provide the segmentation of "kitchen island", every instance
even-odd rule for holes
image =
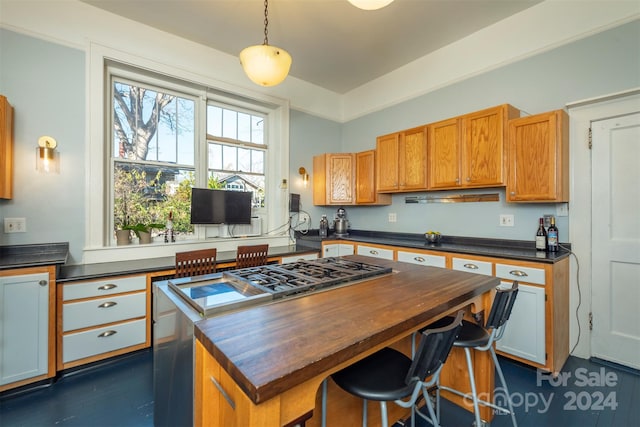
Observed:
[[[319,425],[318,391],[323,380],[333,373],[386,346],[404,346],[411,333],[448,314],[469,306],[472,312],[479,313],[490,305],[490,291],[500,283],[497,278],[476,274],[357,256],[347,258],[392,267],[391,274],[311,294],[208,319],[196,323],[195,412],[195,425],[230,426],[287,426],[315,415],[306,425]],[[343,426],[347,417],[360,418],[360,405],[352,400],[332,399],[340,405],[332,404],[331,395],[337,390],[330,387],[328,421],[340,417]],[[479,392],[491,393],[493,386],[493,367],[489,359],[477,354],[475,361]],[[455,373],[442,378],[454,378],[457,385],[465,389],[463,367],[450,366]],[[374,405],[370,405],[373,423],[378,410]],[[484,418],[488,420],[492,416],[487,412]]]

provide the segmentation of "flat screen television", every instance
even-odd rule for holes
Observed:
[[[253,193],[251,192],[225,191],[225,217],[224,224],[251,224],[251,212]]]
[[[226,191],[201,188],[192,188],[191,207],[191,224],[222,224],[225,220],[225,195]]]
[[[191,200],[191,224],[251,224],[252,192],[243,192],[219,190],[199,188],[193,188]]]

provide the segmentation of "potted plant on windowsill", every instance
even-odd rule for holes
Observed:
[[[153,223],[147,224],[139,223],[134,225],[127,225],[123,226],[123,230],[133,231],[139,239],[139,244],[146,244],[151,243],[151,233],[152,229],[161,229],[166,228],[164,224],[157,223]]]

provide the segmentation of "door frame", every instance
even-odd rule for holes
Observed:
[[[570,119],[570,186],[569,219],[569,240],[580,264],[579,271],[576,267],[575,259],[571,259],[570,290],[570,336],[569,349],[573,350],[572,355],[583,358],[591,358],[591,332],[589,328],[589,314],[592,309],[592,264],[591,260],[592,238],[592,196],[592,180],[591,151],[588,146],[589,142],[589,130],[592,122],[640,111],[640,88],[566,104]],[[580,288],[578,288],[578,271]],[[576,309],[578,313],[576,320]]]

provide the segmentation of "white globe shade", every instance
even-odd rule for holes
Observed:
[[[251,46],[246,48],[241,51],[239,56],[241,65],[249,78],[255,83],[262,86],[274,86],[282,82],[287,76],[291,65],[292,59],[289,53],[282,49],[274,46],[264,44]]]
[[[348,0],[351,4],[361,9],[368,10],[374,10],[382,8],[389,4],[394,0]]]

